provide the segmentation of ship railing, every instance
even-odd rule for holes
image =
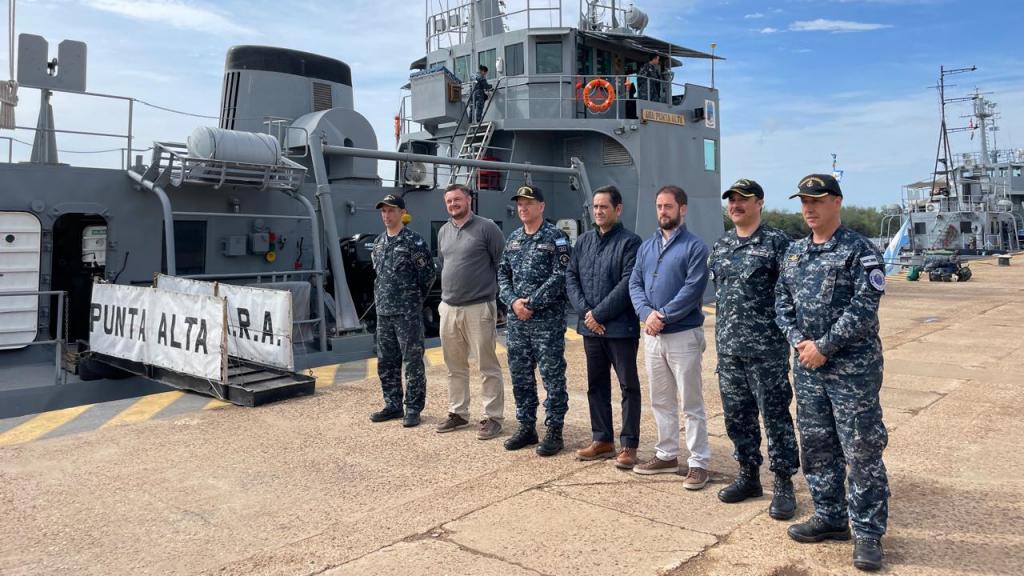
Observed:
[[[473,25],[473,7],[477,0],[425,0],[425,41],[426,53],[462,44],[469,40]],[[478,19],[484,29],[505,31],[525,29],[563,27],[561,0],[505,0],[495,14],[480,14]]]
[[[55,377],[55,383],[59,385],[67,383],[66,374],[62,368],[62,360],[66,335],[65,330],[65,312],[67,297],[67,291],[59,290],[39,290],[35,291],[17,291],[0,293],[0,298],[5,297],[57,296],[56,334],[54,339],[38,340],[27,342],[4,342],[4,348],[15,348],[39,345],[54,345],[55,349],[54,357]]]
[[[217,189],[226,184],[230,185],[254,187],[263,190],[296,190],[303,184],[307,168],[283,156],[280,159],[280,163],[275,165],[225,161],[189,156],[186,145],[179,143],[155,142],[152,155],[151,170],[166,176],[172,185],[195,184],[210,185]]]
[[[983,158],[987,167],[992,168],[994,164],[1011,163],[1024,163],[1024,149],[1000,149],[989,151],[987,157],[984,157],[981,152],[974,152],[962,153],[958,155],[958,160],[964,168],[970,169],[981,165]]]

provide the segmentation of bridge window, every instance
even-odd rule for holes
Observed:
[[[492,79],[496,77],[496,49],[490,49],[479,53],[478,58],[478,64],[488,68],[487,78]]]
[[[536,74],[561,74],[563,70],[562,41],[549,41],[547,42],[537,42],[535,50]]]
[[[716,156],[716,140],[706,139],[704,141],[704,167],[706,171],[716,171],[717,167]]]
[[[455,57],[454,66],[454,72],[457,78],[461,81],[466,82],[470,80],[471,76],[469,69],[470,55]]]
[[[514,76],[521,75],[525,72],[523,42],[505,46],[505,74],[508,76]]]

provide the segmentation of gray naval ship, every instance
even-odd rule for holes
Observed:
[[[519,226],[511,196],[523,182],[542,187],[547,197],[546,216],[572,239],[589,226],[589,200],[593,187],[614,183],[624,192],[624,223],[643,236],[655,231],[654,192],[663,184],[679,184],[689,195],[688,227],[710,244],[722,233],[718,92],[712,87],[677,80],[674,73],[685,59],[718,57],[643,34],[649,17],[639,8],[581,1],[578,22],[563,24],[561,2],[466,0],[425,3],[425,56],[414,62],[395,123],[396,151],[383,151],[371,124],[354,108],[352,69],[341,60],[284,48],[238,45],[227,50],[218,127],[197,126],[187,143],[158,141],[147,147],[132,139],[136,99],[87,90],[85,43],[62,40],[56,59],[47,60],[47,39],[20,34],[16,76],[24,99],[32,88],[40,93],[40,113],[34,131],[31,161],[0,164],[0,418],[163,390],[166,385],[217,392],[168,372],[136,367],[132,371],[150,378],[118,380],[122,373],[87,352],[93,282],[149,286],[157,274],[290,290],[294,298],[294,356],[299,369],[373,355],[373,278],[369,247],[382,228],[375,203],[386,194],[402,195],[412,217],[409,225],[436,247],[437,231],[447,218],[442,199],[443,187],[458,181],[478,190],[475,209],[509,234]],[[70,97],[115,99],[128,104],[127,133],[97,132],[97,136],[122,138],[126,145],[120,169],[70,166],[56,145],[63,130],[49,98],[57,92]],[[471,114],[473,77],[480,64],[488,66],[490,90],[480,119]],[[436,330],[437,288],[424,312],[428,335]],[[395,181],[382,178],[377,165],[380,160],[396,162]],[[661,58],[657,74],[636,74],[656,54]],[[227,377],[260,380],[259,365]]]
[[[899,261],[904,264],[923,264],[926,255],[957,253],[965,256],[1019,251],[1024,237],[1024,149],[1000,149],[996,143],[998,106],[978,91],[963,97],[946,97],[946,79],[948,75],[971,72],[976,68],[947,69],[942,67],[937,85],[941,106],[939,138],[934,170],[929,178],[903,186],[902,203],[885,206],[881,236],[892,238],[886,255],[889,262]],[[953,154],[949,134],[971,132],[973,142],[977,135],[978,151]],[[958,103],[970,104],[967,126],[952,127],[947,125],[947,106]]]

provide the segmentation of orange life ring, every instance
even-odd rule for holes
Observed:
[[[615,98],[615,92],[611,83],[603,78],[597,78],[587,83],[583,91],[583,101],[588,110],[594,113],[600,113],[608,110],[611,106]],[[599,89],[605,91],[606,97],[602,103],[595,102],[593,98]]]

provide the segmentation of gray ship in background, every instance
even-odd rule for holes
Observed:
[[[644,35],[649,18],[638,8],[593,1],[579,4],[579,22],[563,26],[561,2],[465,0],[425,3],[425,56],[414,63],[395,124],[396,151],[385,151],[369,122],[354,107],[352,70],[339,59],[283,48],[238,45],[227,50],[218,127],[197,125],[187,143],[158,141],[149,146],[134,141],[132,127],[137,99],[87,90],[86,44],[62,40],[56,59],[48,60],[46,38],[29,34],[19,35],[17,78],[23,100],[38,90],[41,104],[37,124],[17,129],[35,132],[30,162],[0,164],[0,418],[145,393],[162,385],[110,379],[106,367],[92,364],[86,350],[93,282],[151,286],[157,274],[289,290],[293,295],[296,366],[306,368],[372,355],[374,325],[370,244],[383,227],[375,203],[386,194],[403,195],[411,215],[410,227],[428,239],[436,254],[436,232],[447,219],[441,192],[451,182],[465,183],[478,190],[476,212],[497,222],[507,235],[519,226],[511,196],[523,182],[540,186],[548,197],[546,216],[573,239],[588,227],[591,189],[615,183],[625,196],[624,223],[643,236],[655,232],[654,192],[663,184],[679,184],[689,195],[688,227],[710,244],[722,233],[718,91],[713,87],[680,81],[674,73],[686,58],[717,59],[713,55]],[[125,148],[120,169],[68,165],[56,143],[63,132],[121,138]],[[73,107],[76,98],[114,99],[128,104],[127,118],[98,118],[93,132],[64,130],[49,98],[59,91]],[[489,66],[492,87],[480,122],[470,122],[470,82],[480,63]],[[424,309],[427,331],[436,333],[439,286]],[[660,78],[637,77],[637,70],[654,55],[661,56]],[[380,160],[397,162],[394,182],[380,177]],[[242,376],[253,382],[262,377],[252,366]]]
[[[996,143],[998,111],[996,104],[977,91],[965,97],[946,98],[946,76],[975,71],[971,68],[941,69],[937,87],[941,104],[940,131],[933,174],[929,178],[903,186],[902,204],[891,204],[883,208],[882,237],[889,241],[885,259],[891,264],[921,265],[929,254],[979,255],[1019,251],[1024,238],[1024,149],[999,149]],[[955,103],[970,103],[969,125],[962,127],[947,126],[947,106]],[[949,135],[957,132],[972,132],[972,142],[977,134],[978,151],[957,153],[952,152]]]

